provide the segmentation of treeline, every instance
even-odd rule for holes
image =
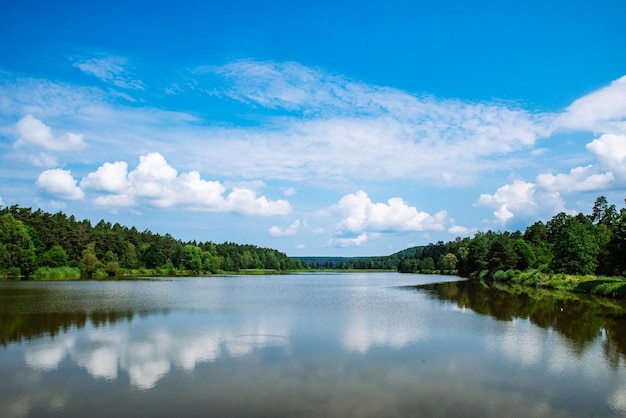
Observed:
[[[44,274],[49,269],[72,269],[87,277],[146,274],[165,275],[234,272],[247,269],[290,270],[303,268],[301,262],[290,258],[277,250],[228,242],[220,244],[211,242],[181,241],[168,234],[164,235],[156,234],[148,230],[141,232],[134,227],[129,228],[118,223],[112,224],[103,220],[94,225],[88,220],[78,220],[61,212],[52,214],[39,209],[35,211],[16,205],[0,209],[0,274],[12,276],[29,276],[37,272]]]
[[[626,276],[626,209],[622,208],[618,213],[616,205],[609,205],[605,197],[600,195],[596,200],[591,214],[585,215],[581,213],[574,215],[559,213],[546,223],[539,221],[531,225],[523,232],[480,232],[471,237],[456,240],[448,243],[440,242],[417,249],[413,257],[402,260],[397,267],[399,272],[441,273],[456,274],[466,277],[478,277],[505,280],[515,273],[533,270],[538,273],[550,275],[558,273],[580,275]]]
[[[331,269],[346,270],[395,270],[401,259],[399,255],[395,254],[390,256],[356,257],[324,257],[322,256],[296,257],[296,259],[302,262],[302,268],[314,270],[327,270]]]

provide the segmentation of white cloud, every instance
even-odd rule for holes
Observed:
[[[54,169],[50,169],[41,173],[36,181],[36,186],[43,190],[46,193],[56,198],[67,200],[80,200],[84,198],[84,192],[77,186],[77,182],[73,177],[70,170]]]
[[[291,206],[288,201],[282,200],[270,201],[264,196],[257,197],[256,191],[247,189],[235,189],[227,196],[225,210],[252,215],[260,215],[264,216],[279,215],[284,215],[291,212]]]
[[[552,214],[557,212],[563,210],[563,203],[558,192],[551,193],[537,189],[535,184],[519,180],[515,180],[512,184],[508,184],[501,187],[492,195],[488,194],[481,194],[477,204],[496,208],[494,215],[497,222],[503,224],[516,217],[520,217],[536,216],[540,213],[547,213]]]
[[[297,193],[296,192],[294,188],[289,188],[284,191],[284,195],[288,197],[293,196]]]
[[[143,90],[143,82],[131,78],[126,67],[128,63],[125,58],[114,56],[108,56],[92,58],[82,61],[76,62],[72,65],[77,68],[86,73],[92,75],[105,82],[114,84],[115,86],[126,89]]]
[[[361,83],[316,69],[293,63],[260,62],[244,60],[206,70],[224,77],[228,86],[221,94],[252,105],[282,110],[295,117],[277,119],[271,122],[272,128],[225,130],[214,134],[223,153],[240,157],[217,162],[215,168],[221,172],[239,172],[283,179],[320,179],[329,180],[352,178],[367,179],[428,178],[444,184],[472,183],[477,177],[477,167],[487,170],[510,167],[512,162],[504,158],[488,160],[492,156],[532,147],[538,138],[549,135],[551,115],[532,114],[509,105],[465,102],[456,100],[439,100],[419,97],[396,89]],[[240,151],[251,148],[256,152],[248,158]]]
[[[337,204],[336,209],[343,213],[344,218],[337,224],[336,228],[339,234],[358,234],[364,232],[402,232],[436,230],[443,230],[446,216],[446,211],[439,212],[433,216],[425,212],[418,211],[415,207],[409,206],[400,198],[390,198],[387,203],[373,203],[363,190],[356,193],[343,196]]]
[[[89,174],[80,181],[81,188],[86,189],[91,189],[111,193],[120,193],[128,188],[127,172],[128,164],[122,161],[120,161],[113,163],[105,163],[94,172]]]
[[[203,210],[221,212],[233,212],[245,214],[266,216],[287,214],[292,210],[289,202],[282,200],[271,201],[264,196],[258,196],[255,190],[242,187],[235,187],[225,197],[226,189],[220,182],[203,180],[197,171],[181,173],[171,166],[160,153],[155,152],[140,157],[140,161],[137,168],[127,173],[128,166],[126,162],[105,163],[94,172],[86,175],[81,182],[81,186],[89,191],[106,193],[95,198],[95,203],[100,206],[117,207],[130,207],[141,201],[160,208],[181,207],[192,210]],[[250,183],[259,186],[258,182]]]
[[[461,226],[456,225],[449,228],[448,229],[448,233],[459,236],[466,236],[470,234],[473,230],[469,228]]]
[[[626,75],[614,81],[608,86],[593,92],[574,101],[556,120],[556,125],[567,128],[587,130],[606,133],[626,133]]]
[[[129,173],[128,180],[132,187],[134,194],[144,197],[155,198],[158,206],[171,206],[173,203],[173,196],[178,191],[166,186],[170,185],[176,179],[178,174],[176,170],[167,163],[165,159],[160,153],[155,152],[140,157],[140,162],[136,169]],[[190,176],[185,176],[189,180]]]
[[[326,243],[330,246],[345,247],[352,247],[359,246],[366,242],[370,238],[377,236],[379,234],[369,234],[364,232],[355,237],[332,238]]]
[[[48,154],[42,152],[40,153],[28,153],[28,159],[33,166],[38,167],[54,167],[59,165],[57,158]]]
[[[135,198],[133,196],[125,194],[119,194],[115,195],[107,195],[97,196],[94,200],[94,202],[97,206],[111,208],[114,210],[117,208],[134,207],[137,203]]]
[[[578,167],[571,169],[569,174],[559,174],[555,175],[547,173],[537,175],[536,181],[539,188],[549,191],[568,192],[595,191],[607,189],[613,181],[614,177],[612,173],[596,173],[593,165],[582,167]]]
[[[15,127],[19,137],[14,146],[20,146],[28,144],[36,145],[52,151],[57,151],[76,150],[84,147],[83,136],[69,132],[63,136],[58,138],[53,135],[50,128],[41,121],[30,114],[28,114],[16,123]]]
[[[272,226],[269,230],[270,235],[274,237],[292,236],[297,234],[301,225],[300,220],[296,220],[287,228],[283,229],[277,226]]]
[[[606,88],[579,99],[553,123],[554,115],[528,112],[511,103],[477,103],[420,96],[395,89],[362,83],[334,74],[295,63],[258,62],[247,60],[205,70],[221,76],[225,82],[221,94],[255,106],[284,111],[278,117],[268,116],[253,127],[232,127],[200,126],[198,117],[151,108],[121,105],[110,93],[100,89],[80,87],[41,80],[0,78],[1,111],[6,115],[35,114],[54,119],[55,125],[78,129],[90,139],[91,154],[118,159],[157,149],[169,155],[179,166],[201,169],[207,174],[243,178],[286,179],[296,181],[335,183],[359,179],[433,181],[437,184],[453,186],[476,183],[482,173],[524,166],[524,161],[508,154],[520,150],[532,150],[538,139],[549,136],[553,128],[568,126],[563,122],[568,114],[575,122],[580,108],[601,106],[594,119],[610,120],[615,134],[624,124],[620,102],[626,81],[623,77]],[[118,57],[99,57],[77,62],[76,66],[103,79],[115,80],[115,74],[125,74],[126,60]],[[193,81],[199,92],[204,81],[200,72],[195,72]],[[612,107],[603,108],[603,100],[611,101]],[[594,123],[583,123],[581,127],[587,130]],[[180,138],[185,138],[185,147],[180,146]],[[215,79],[210,89],[215,90]]]
[[[593,191],[601,191],[626,185],[626,135],[604,134],[586,145],[587,150],[595,157],[595,164],[572,168],[569,173],[561,173],[557,174],[545,173],[539,174],[536,179],[537,187],[544,190],[565,193]]]
[[[626,182],[626,134],[621,135],[609,134],[604,134],[585,146],[596,158],[599,167],[613,174],[622,182]]]
[[[4,203],[1,196],[0,197],[0,207],[3,207],[4,205]]]

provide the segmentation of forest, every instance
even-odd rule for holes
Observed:
[[[104,277],[123,276],[212,274],[224,272],[238,272],[242,270],[264,270],[283,271],[303,268],[301,262],[290,258],[277,250],[227,242],[220,244],[209,242],[184,242],[173,237],[169,234],[161,235],[147,230],[140,232],[134,227],[128,228],[117,223],[112,224],[103,220],[94,225],[88,220],[78,220],[61,212],[52,214],[39,209],[35,210],[14,206],[0,208],[0,275],[42,278],[53,275],[63,278],[78,277]]]
[[[526,228],[524,232],[493,231],[479,232],[473,236],[411,248],[388,256],[372,257],[309,257],[291,258],[277,250],[233,243],[183,242],[168,234],[162,235],[100,220],[95,226],[88,220],[78,220],[61,212],[53,214],[16,205],[0,209],[0,275],[45,277],[62,274],[86,277],[210,274],[245,271],[283,271],[327,269],[349,270],[369,269],[396,270],[403,273],[435,273],[535,284],[549,282],[555,278],[567,279],[566,275],[611,276],[626,276],[626,208],[618,209],[601,196],[596,199],[591,214],[557,214],[545,223],[538,221]]]
[[[440,242],[417,248],[413,256],[403,259],[398,265],[398,271],[408,273],[434,273],[457,274],[464,277],[479,278],[516,282],[524,284],[571,288],[577,286],[579,291],[586,291],[580,286],[585,286],[580,280],[570,276],[587,276],[587,282],[600,276],[612,276],[615,283],[606,283],[611,280],[596,280],[594,285],[603,286],[598,293],[614,296],[626,293],[625,282],[620,276],[626,276],[626,207],[618,211],[615,205],[609,205],[605,196],[596,198],[591,214],[574,214],[559,213],[545,223],[538,221],[526,228],[524,232],[478,232],[473,237],[459,238],[448,243]]]

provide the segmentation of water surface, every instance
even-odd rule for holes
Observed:
[[[489,289],[477,282],[451,282],[453,277],[377,273],[183,278],[133,281],[45,282],[0,283],[0,416],[160,416],[271,417],[432,416],[555,417],[626,416],[626,326],[624,304],[618,301]]]

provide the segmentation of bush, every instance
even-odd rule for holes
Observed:
[[[506,281],[509,279],[509,275],[508,272],[500,270],[499,270],[495,272],[494,272],[492,277],[493,277],[494,280],[499,281]]]

